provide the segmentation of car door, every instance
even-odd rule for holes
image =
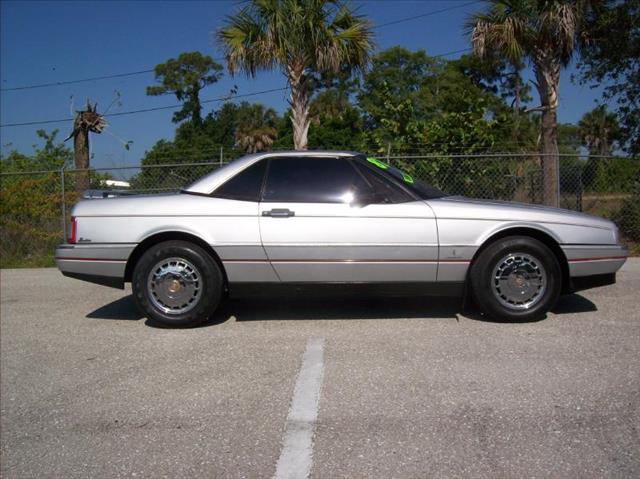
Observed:
[[[266,160],[259,160],[238,173],[219,186],[208,196],[225,200],[223,215],[217,216],[211,224],[211,230],[212,245],[223,264],[229,283],[250,283],[279,282],[280,280],[269,262],[261,242],[259,226],[259,201],[266,168]]]
[[[437,270],[437,232],[434,214],[427,204],[410,196],[399,187],[384,183],[372,170],[371,177],[355,163],[346,157],[288,156],[269,158],[260,207],[259,223],[262,243],[268,258],[282,282],[398,282],[435,281]]]

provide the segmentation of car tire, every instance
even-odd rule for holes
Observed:
[[[474,299],[482,311],[493,320],[514,322],[534,321],[542,318],[556,303],[560,294],[562,284],[561,269],[555,254],[543,243],[533,238],[525,236],[511,236],[497,240],[482,250],[471,266],[469,279]]]
[[[164,325],[176,327],[193,327],[209,319],[218,306],[223,294],[224,279],[221,269],[209,254],[202,248],[190,242],[174,240],[160,243],[151,247],[143,254],[135,266],[132,276],[132,287],[134,301],[141,312],[150,319]]]

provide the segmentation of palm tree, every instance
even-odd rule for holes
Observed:
[[[605,105],[601,105],[584,114],[582,118],[578,123],[578,128],[580,137],[589,150],[591,155],[601,155],[605,156],[611,154],[612,146],[613,142],[618,141],[620,136],[620,129],[618,124],[616,115],[612,112],[608,112]]]
[[[356,15],[347,4],[337,0],[251,0],[248,5],[242,8],[236,15],[228,17],[225,25],[218,33],[218,40],[224,51],[228,68],[232,74],[240,70],[253,77],[258,71],[279,68],[286,77],[291,91],[290,100],[294,145],[295,149],[306,149],[309,124],[309,100],[312,93],[308,80],[312,73],[336,73],[346,66],[352,71],[360,71],[367,65],[373,45],[371,25],[364,17]]]
[[[266,108],[260,104],[249,105],[248,103],[243,103],[236,126],[235,133],[235,145],[248,153],[255,153],[269,149],[273,143],[277,133],[276,127],[277,115],[274,109]]]
[[[577,131],[581,141],[589,150],[589,158],[584,168],[583,175],[584,184],[588,187],[597,186],[606,186],[610,178],[607,172],[611,167],[609,160],[601,156],[611,155],[613,143],[620,139],[620,129],[617,120],[616,115],[607,111],[605,105],[601,105],[584,114],[578,123]]]
[[[480,56],[485,56],[488,52],[501,54],[512,63],[526,59],[532,63],[536,80],[535,84],[542,105],[535,109],[541,112],[542,160],[545,186],[544,191],[545,204],[558,205],[558,190],[559,161],[557,139],[557,116],[558,94],[561,68],[568,65],[574,53],[584,45],[584,29],[585,21],[594,10],[594,6],[603,0],[489,0],[489,7],[485,12],[472,15],[467,23],[474,52]]]

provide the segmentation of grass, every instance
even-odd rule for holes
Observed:
[[[633,257],[637,257],[640,256],[640,243],[632,242],[627,242],[627,246],[629,247],[629,255]]]
[[[2,256],[0,259],[0,268],[4,269],[7,268],[31,268],[54,267],[55,263],[53,252],[49,254],[31,255],[24,257],[8,257]]]

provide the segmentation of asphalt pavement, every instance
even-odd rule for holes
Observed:
[[[618,284],[563,297],[554,312],[540,322],[500,324],[484,320],[480,315],[460,312],[457,301],[433,298],[284,299],[234,300],[225,304],[212,323],[186,331],[160,328],[138,315],[128,290],[120,291],[62,277],[56,269],[1,270],[0,346],[1,474],[3,478],[240,477],[385,478],[517,477],[564,478],[640,477],[640,259],[631,259],[618,275]]]

